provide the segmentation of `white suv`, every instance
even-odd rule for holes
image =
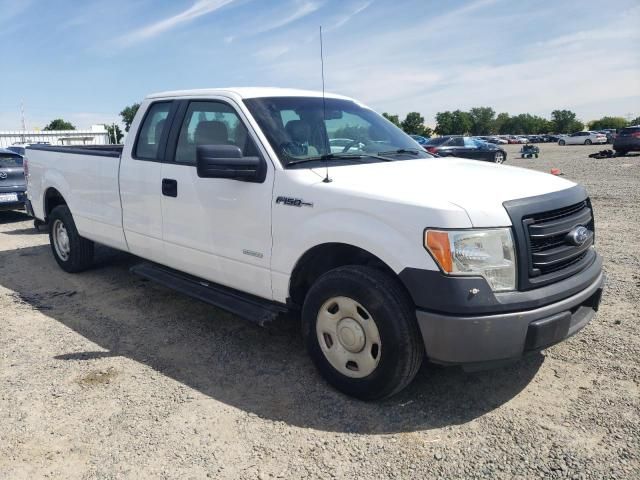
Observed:
[[[581,131],[570,134],[559,139],[558,144],[561,145],[576,145],[607,144],[607,136],[603,134],[597,132],[587,131]]]

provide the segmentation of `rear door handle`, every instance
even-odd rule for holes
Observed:
[[[173,179],[162,178],[162,194],[166,196],[173,197],[177,197],[177,181]]]

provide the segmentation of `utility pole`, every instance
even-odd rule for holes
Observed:
[[[21,101],[21,113],[22,133],[22,141],[24,144],[25,140],[26,124],[25,120],[24,109],[24,101]]]

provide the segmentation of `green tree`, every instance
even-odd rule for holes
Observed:
[[[556,133],[569,133],[582,130],[584,128],[584,124],[577,119],[575,113],[569,110],[554,110],[551,115],[552,117],[553,128]]]
[[[451,134],[456,135],[464,135],[470,132],[472,127],[472,122],[470,114],[466,112],[460,110],[456,110],[452,112],[452,130]]]
[[[47,126],[45,126],[43,130],[47,131],[64,130],[74,130],[77,128],[70,123],[60,118],[52,120]]]
[[[588,128],[591,130],[616,129],[623,128],[627,126],[627,119],[620,117],[605,116],[597,120],[592,121],[588,123]]]
[[[436,123],[435,132],[440,135],[450,135],[452,131],[453,127],[453,116],[452,112],[448,111],[440,112],[435,114]]]
[[[495,117],[495,111],[490,107],[475,107],[470,110],[469,115],[471,122],[471,130],[472,135],[485,135],[493,132]]]
[[[400,124],[401,128],[408,134],[426,136],[430,136],[432,130],[425,126],[424,121],[424,117],[417,112],[410,112]]]
[[[635,126],[640,125],[640,116],[633,119],[628,122],[628,126]]]
[[[401,123],[398,115],[393,115],[386,112],[385,112],[381,114],[384,117],[392,123],[398,127],[401,128]]]
[[[120,115],[125,126],[125,131],[128,132],[136,114],[140,106],[139,102],[128,106],[123,109],[120,113]]]
[[[108,133],[109,137],[109,142],[113,142],[120,145],[122,139],[124,135],[119,126],[116,124],[111,125],[105,124],[105,127]]]
[[[493,123],[492,129],[493,133],[503,134],[508,133],[505,127],[506,124],[508,124],[510,117],[508,113],[505,112],[498,114]]]

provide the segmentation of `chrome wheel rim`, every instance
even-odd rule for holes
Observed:
[[[53,243],[56,253],[61,260],[67,261],[69,257],[70,251],[70,243],[68,234],[63,222],[56,219],[52,227],[52,235]]]
[[[497,152],[495,155],[495,163],[500,163],[500,164],[504,162],[504,156],[501,152]]]
[[[318,342],[325,357],[332,366],[343,375],[353,378],[363,378],[374,372],[378,365],[381,357],[381,341],[379,331],[373,318],[365,308],[356,301],[348,297],[332,297],[322,305],[317,315],[316,330]]]

